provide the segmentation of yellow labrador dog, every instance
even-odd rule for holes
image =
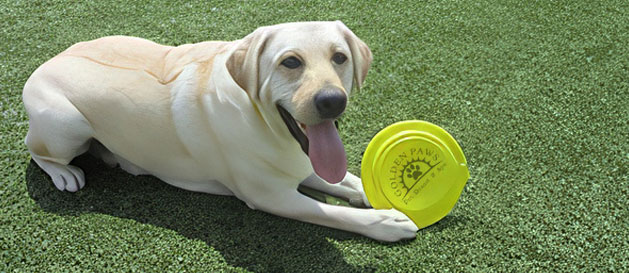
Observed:
[[[396,241],[415,237],[417,227],[403,214],[395,210],[360,209],[320,203],[301,194],[297,189],[299,184],[332,194],[369,207],[359,179],[346,171],[346,155],[333,121],[344,112],[351,89],[361,87],[372,59],[370,49],[339,21],[291,23],[259,28],[243,39],[231,42],[205,42],[172,47],[133,37],[114,36],[76,44],[39,67],[25,83],[23,98],[30,121],[26,144],[33,159],[50,177],[58,190],[74,192],[85,186],[83,170],[69,164],[73,158],[89,150],[112,166],[118,165],[133,175],[150,174],[172,185],[188,190],[223,195],[234,195],[251,207],[281,216],[362,234],[381,241]]]

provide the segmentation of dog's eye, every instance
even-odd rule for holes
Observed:
[[[343,64],[347,60],[347,56],[342,53],[335,53],[332,58],[335,63],[338,64]]]
[[[301,66],[302,64],[300,60],[295,57],[288,57],[281,62],[281,66],[282,65],[290,69],[295,69]]]

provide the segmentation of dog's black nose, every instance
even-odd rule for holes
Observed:
[[[344,110],[346,106],[347,97],[343,91],[337,88],[325,88],[320,91],[315,95],[314,100],[317,110],[321,118],[325,119],[334,118],[338,117]]]

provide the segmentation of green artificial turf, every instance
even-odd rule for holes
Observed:
[[[50,1],[0,1],[0,272],[78,272],[182,271],[339,272],[366,271],[390,272],[441,271],[629,271],[628,169],[629,158],[629,6],[626,1],[350,1],[204,2],[97,1],[86,3]],[[444,127],[459,141],[466,155],[472,176],[452,213],[436,224],[420,231],[414,241],[386,245],[358,235],[290,220],[252,210],[235,198],[187,192],[146,176],[134,177],[118,169],[111,170],[87,156],[75,160],[87,172],[87,187],[75,194],[56,191],[48,177],[31,161],[23,142],[29,124],[21,100],[21,90],[28,76],[42,63],[76,42],[117,34],[137,36],[172,45],[212,40],[231,40],[241,38],[259,26],[291,21],[340,19],[370,46],[375,58],[364,88],[353,96],[339,129],[347,150],[350,170],[359,174],[361,153],[377,131],[398,120],[423,119]]]

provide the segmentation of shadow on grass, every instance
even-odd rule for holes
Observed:
[[[307,269],[332,272],[376,271],[374,268],[356,267],[345,262],[341,253],[326,240],[327,237],[342,240],[363,238],[358,235],[283,218],[259,211],[252,210],[236,198],[185,191],[171,186],[151,176],[143,176],[135,177],[118,168],[110,169],[99,160],[85,154],[71,163],[82,168],[88,181],[86,186],[77,193],[60,192],[53,185],[49,177],[32,160],[25,173],[29,195],[46,211],[62,215],[78,215],[86,213],[100,213],[130,219],[173,230],[186,237],[203,241],[221,253],[228,264],[254,271],[268,272],[291,271]]]

